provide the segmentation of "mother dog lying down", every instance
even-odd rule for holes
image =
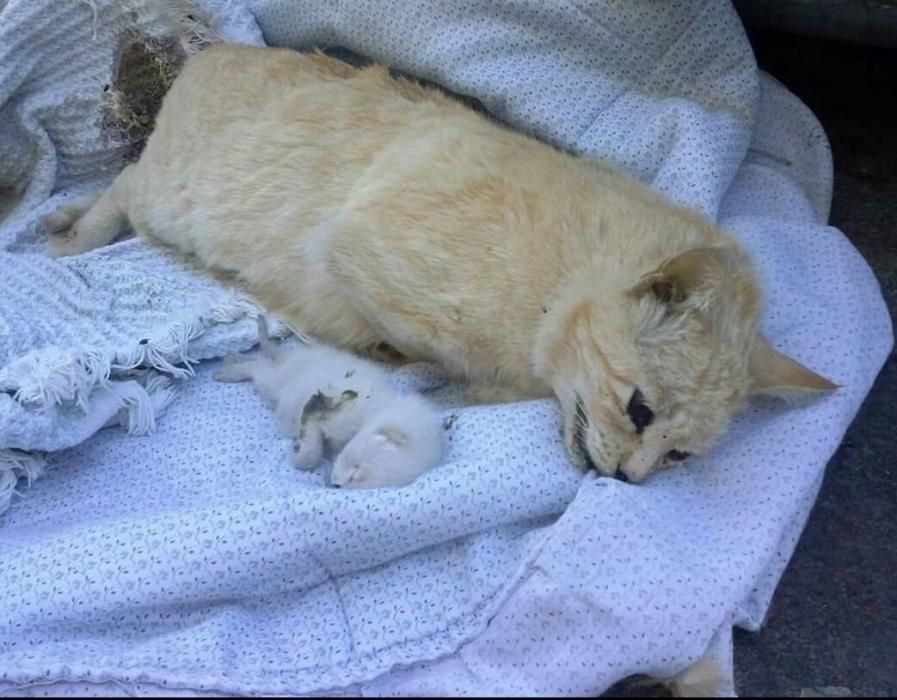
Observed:
[[[288,50],[221,45],[189,60],[165,100],[140,161],[126,168],[104,194],[76,201],[43,219],[54,255],[73,255],[110,243],[129,221],[139,235],[170,246],[235,279],[268,308],[324,342],[363,352],[384,341],[409,359],[434,360],[475,384],[503,387],[507,399],[555,395],[563,409],[565,442],[575,463],[633,481],[710,447],[751,394],[831,390],[833,384],[772,349],[757,332],[762,290],[740,246],[697,213],[675,206],[639,183],[601,163],[569,155],[496,124],[442,93],[391,77],[382,66],[357,69],[322,55],[304,55]]]

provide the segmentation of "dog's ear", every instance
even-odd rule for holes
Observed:
[[[401,446],[407,443],[408,439],[407,433],[396,425],[385,425],[377,430],[374,435],[377,440],[384,443],[388,443],[395,446]]]
[[[683,305],[691,301],[698,306],[704,306],[705,299],[696,299],[697,296],[706,297],[698,292],[709,291],[724,277],[729,269],[738,264],[740,258],[736,252],[717,247],[706,247],[689,250],[668,260],[655,270],[647,274],[630,290],[630,294],[637,297],[650,294],[663,304]]]
[[[827,379],[813,372],[794,360],[772,348],[762,336],[758,335],[750,359],[750,368],[752,379],[752,393],[756,395],[790,396],[833,391],[840,387]]]

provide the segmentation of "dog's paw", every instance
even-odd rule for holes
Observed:
[[[47,252],[53,258],[57,258],[73,256],[77,255],[85,251],[80,243],[76,229],[74,227],[62,233],[51,235],[47,243]]]

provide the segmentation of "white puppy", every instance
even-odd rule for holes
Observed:
[[[275,346],[269,339],[264,318],[259,318],[260,353],[229,356],[216,374],[217,381],[234,382],[252,380],[261,396],[273,407],[280,429],[295,442],[293,461],[301,469],[312,469],[320,464],[327,448],[338,455],[331,476],[332,484],[354,488],[371,488],[406,485],[441,460],[443,445],[441,422],[438,412],[424,399],[415,395],[399,395],[391,387],[388,375],[377,365],[347,352],[320,345]]]

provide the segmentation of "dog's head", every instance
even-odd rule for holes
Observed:
[[[546,316],[538,339],[535,360],[537,373],[551,384],[563,411],[565,442],[575,462],[595,466],[600,472],[637,483],[659,469],[706,452],[725,431],[733,417],[751,395],[833,390],[835,385],[771,348],[757,330],[761,299],[758,282],[745,255],[736,246],[696,248],[673,257],[638,279],[625,279],[625,265],[619,265],[620,278],[591,281],[588,275],[573,281],[563,293],[558,307]]]

